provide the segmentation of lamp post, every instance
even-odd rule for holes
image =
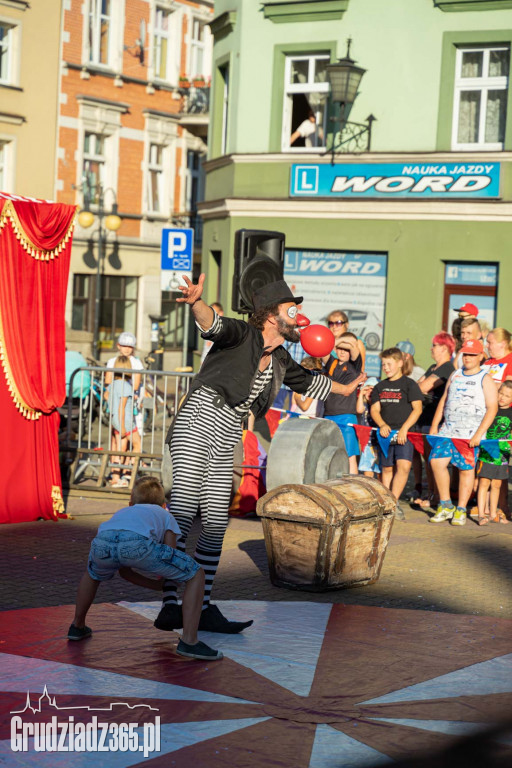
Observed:
[[[335,147],[335,136],[333,135],[332,145],[333,163],[335,150],[343,143],[341,136],[344,128],[348,123],[347,119],[356,97],[361,80],[366,70],[356,65],[354,60],[350,57],[351,37],[347,41],[347,52],[345,57],[337,62],[327,65],[326,70],[331,89],[331,98],[334,103],[339,105],[339,114],[330,119],[334,122],[339,121],[340,144]],[[367,120],[368,125],[366,129],[369,135],[368,150],[371,134],[371,125],[375,118],[371,114]]]
[[[98,221],[98,251],[94,313],[93,340],[93,347],[95,356],[99,361],[99,331],[101,300],[101,268],[104,260],[106,247],[106,230],[115,232],[120,228],[122,221],[118,214],[118,207],[115,192],[112,188],[104,189],[99,183],[97,206],[95,213],[90,210],[91,201],[88,195],[84,195],[84,206],[78,216],[78,221],[81,227],[86,229],[92,226],[96,217]],[[110,212],[105,211],[104,202],[105,194],[110,190],[115,198]]]

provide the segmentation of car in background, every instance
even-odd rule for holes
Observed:
[[[375,312],[371,312],[353,309],[344,310],[349,320],[349,330],[363,340],[367,350],[377,350],[381,349],[383,333],[383,326]]]

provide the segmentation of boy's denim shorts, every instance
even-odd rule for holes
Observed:
[[[379,458],[381,467],[391,467],[395,465],[398,460],[412,461],[414,448],[410,441],[406,441],[404,445],[397,443],[389,445],[387,458],[379,447]]]
[[[121,567],[129,567],[142,572],[150,577],[160,576],[179,582],[188,582],[201,567],[191,557],[164,544],[160,544],[140,534],[125,530],[112,530],[98,533],[91,543],[88,564],[88,573],[96,581],[110,580]]]

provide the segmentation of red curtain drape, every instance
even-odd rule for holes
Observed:
[[[53,519],[63,512],[58,454],[58,415],[55,410],[65,400],[65,332],[64,311],[70,259],[71,235],[75,212],[74,206],[24,200],[0,200],[0,272],[0,410],[3,428],[3,439],[0,443],[0,522],[21,522],[40,518]]]

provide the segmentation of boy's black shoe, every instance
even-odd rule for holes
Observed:
[[[406,521],[406,517],[404,512],[400,504],[397,504],[395,510],[395,518],[396,520],[405,522]]]
[[[155,627],[161,630],[170,631],[183,628],[182,606],[175,603],[167,603],[169,604],[164,604],[157,618],[154,622]]]
[[[230,621],[224,617],[216,605],[210,605],[202,611],[198,629],[201,631],[205,631],[229,634],[237,634],[253,624],[253,620],[242,622]]]
[[[193,645],[187,644],[180,638],[176,651],[179,655],[195,659],[211,661],[219,660],[223,658],[223,655],[221,651],[213,649],[206,644],[200,641]]]
[[[73,624],[71,624],[68,631],[68,640],[72,640],[76,641],[78,640],[82,640],[91,636],[92,634],[92,630],[86,626],[82,628],[78,628]]]

